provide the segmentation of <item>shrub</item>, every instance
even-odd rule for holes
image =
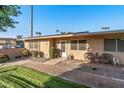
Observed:
[[[61,50],[60,49],[56,49],[56,53],[57,57],[61,57]]]
[[[50,59],[51,57],[52,59],[57,57],[57,52],[56,48],[52,47],[51,47],[49,51],[50,55]]]
[[[38,51],[36,51],[32,50],[31,53],[32,57],[37,57],[38,55]]]
[[[44,53],[41,51],[39,51],[39,55],[40,57],[44,57]]]
[[[0,54],[0,63],[8,61],[10,59],[8,55],[4,54]]]
[[[30,55],[30,54],[29,50],[26,49],[22,51],[22,55],[26,57]]]

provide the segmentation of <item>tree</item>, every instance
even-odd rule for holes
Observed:
[[[41,32],[36,32],[36,35],[41,36]]]
[[[66,32],[59,32],[62,34],[66,34]]]
[[[105,30],[110,30],[110,27],[103,27],[100,29]]]
[[[22,13],[20,11],[21,7],[20,6],[12,5],[0,5],[0,31],[4,31],[3,32],[7,31],[8,28],[15,28],[15,24],[19,23],[16,21],[15,21],[14,17],[16,17],[20,15]]]
[[[36,35],[38,35],[38,32],[36,32]]]
[[[59,33],[59,29],[57,29],[56,32]]]
[[[41,32],[39,32],[39,35],[41,35]]]

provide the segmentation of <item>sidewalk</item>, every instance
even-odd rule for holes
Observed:
[[[18,60],[5,63],[0,63],[0,68],[3,67],[11,66],[16,65],[21,65],[27,63],[31,62],[30,61],[29,59],[20,59],[22,60]]]

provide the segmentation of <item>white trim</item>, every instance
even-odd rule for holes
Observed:
[[[115,51],[105,51],[104,49],[104,52],[109,52],[116,53],[124,53],[124,52],[119,52],[121,51],[118,52],[118,38],[110,38],[112,39],[116,39],[116,44],[115,49],[116,47]],[[104,45],[105,47],[105,42]],[[107,39],[109,39],[108,37]],[[105,39],[104,38],[104,40],[105,40]]]
[[[65,57],[69,56],[67,55],[68,51],[67,47],[68,49],[67,44],[67,40],[60,40],[58,41],[60,45],[60,50],[61,48],[61,42],[65,42]],[[63,55],[62,57],[64,57]],[[62,54],[61,53],[61,55],[62,55]]]
[[[34,41],[33,42],[29,42],[29,49],[35,49],[39,50],[39,41],[35,41],[37,42]],[[35,48],[35,43],[37,43],[37,48]],[[31,46],[32,43],[32,48]]]
[[[71,39],[70,42],[70,50],[74,51],[71,49],[71,41],[76,40],[77,42],[77,47],[76,51],[87,51],[87,41],[89,40],[85,39]],[[79,40],[86,40],[86,50],[79,50]]]
[[[70,50],[74,51],[73,50],[72,48],[71,50],[71,41],[76,40],[77,42],[77,49],[74,50],[78,50],[78,39],[71,39],[70,42]]]

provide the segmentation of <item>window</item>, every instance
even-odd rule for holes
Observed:
[[[30,49],[33,49],[33,42],[30,42]]]
[[[38,47],[38,42],[30,42],[30,49],[37,49]]]
[[[71,43],[71,50],[77,50],[77,40],[72,40]]]
[[[115,52],[116,50],[116,39],[105,39],[104,42],[104,51],[106,51]]]
[[[79,40],[79,50],[86,50],[86,40]]]
[[[71,43],[71,50],[86,50],[86,40],[72,40]]]
[[[124,40],[122,39],[117,39],[117,51],[120,52],[124,52]]]
[[[38,47],[38,42],[34,42],[34,48],[37,49]]]

